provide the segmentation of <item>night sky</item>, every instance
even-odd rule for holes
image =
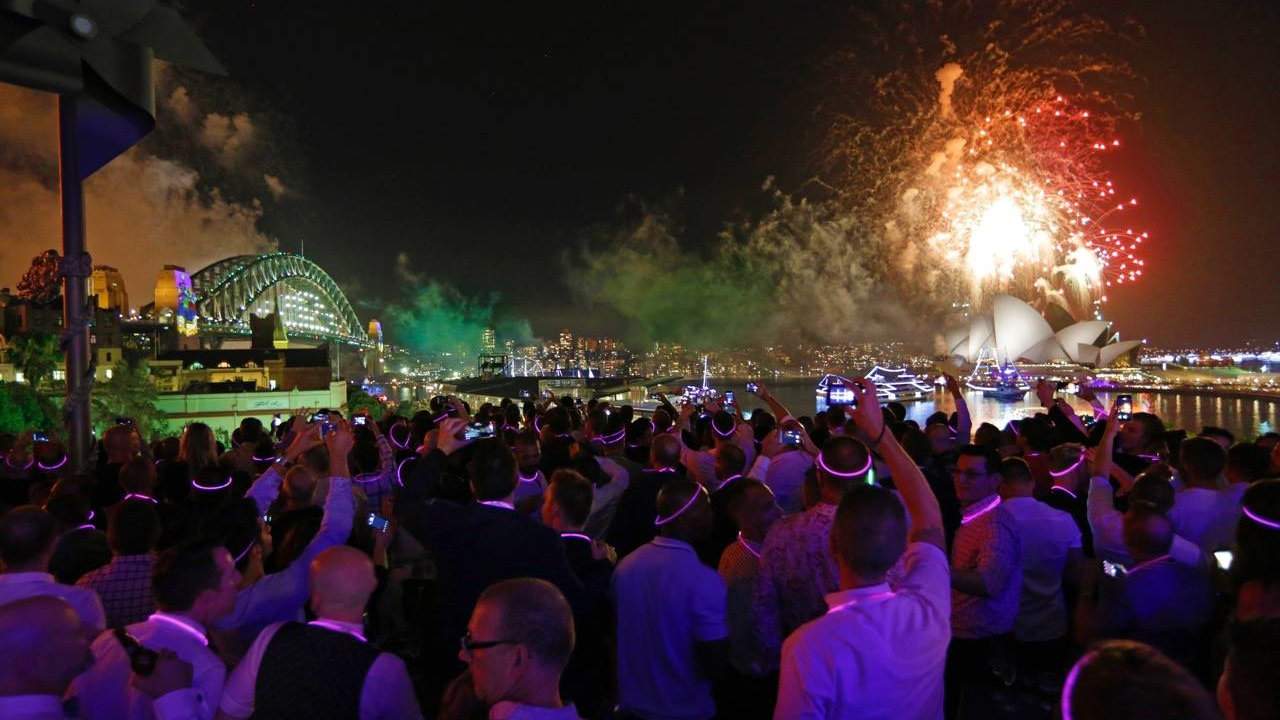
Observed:
[[[398,253],[408,252],[413,270],[475,295],[499,291],[508,310],[531,318],[535,332],[548,336],[563,325],[599,333],[614,330],[608,313],[583,311],[569,288],[563,258],[597,227],[614,222],[629,197],[660,203],[678,197],[688,239],[710,238],[721,223],[759,211],[762,180],[775,175],[783,188],[803,195],[805,180],[818,174],[827,121],[818,110],[831,86],[829,59],[862,31],[846,3],[725,2],[719,3],[445,3],[390,0],[374,3],[213,0],[187,3],[187,13],[230,72],[230,80],[211,81],[240,108],[270,121],[274,160],[294,195],[267,206],[260,226],[290,251],[305,237],[307,252],[348,288],[363,315],[384,302],[402,301],[403,284],[392,270]],[[1130,18],[1144,29],[1127,57],[1144,79],[1133,87],[1141,120],[1122,129],[1127,148],[1114,171],[1143,202],[1145,226],[1152,232],[1147,275],[1138,287],[1113,292],[1106,312],[1122,335],[1166,343],[1235,343],[1280,337],[1280,291],[1273,258],[1280,218],[1276,211],[1280,10],[1275,4],[1185,1],[1101,6],[1118,22]]]

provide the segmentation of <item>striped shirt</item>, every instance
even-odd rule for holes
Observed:
[[[979,515],[958,529],[953,542],[951,564],[952,570],[975,571],[981,574],[990,596],[980,597],[953,589],[951,622],[953,637],[972,639],[1004,634],[1012,631],[1018,614],[1022,582],[1021,549],[1016,523],[1006,507],[999,505]],[[984,500],[970,507],[978,507],[988,501]]]

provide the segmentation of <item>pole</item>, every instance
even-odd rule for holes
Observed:
[[[91,260],[85,248],[83,187],[79,173],[79,151],[76,138],[77,106],[75,97],[59,96],[59,165],[63,244],[62,266],[64,310],[62,343],[66,361],[66,396],[64,409],[71,473],[79,473],[85,469],[91,443],[89,410],[91,378],[89,376],[89,320],[87,316],[87,279],[91,272]]]

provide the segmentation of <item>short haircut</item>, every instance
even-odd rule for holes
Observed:
[[[723,463],[725,468],[732,474],[742,474],[745,470],[746,456],[744,451],[738,445],[731,443],[725,443],[717,451],[717,458]]]
[[[34,505],[27,505],[17,507],[0,517],[0,558],[6,566],[23,565],[31,562],[50,549],[56,540],[56,524],[53,516],[44,510]]]
[[[1025,441],[1030,449],[1034,451],[1045,452],[1050,450],[1053,445],[1054,433],[1052,424],[1047,415],[1041,413],[1029,418],[1024,418],[1018,427],[1018,432]]]
[[[1073,467],[1085,455],[1085,449],[1083,445],[1076,443],[1065,443],[1054,446],[1049,452],[1049,469],[1057,473]]]
[[[114,554],[119,555],[139,555],[151,552],[160,535],[160,522],[158,514],[153,503],[143,500],[131,499],[118,504],[110,513],[108,525],[108,540]]]
[[[1004,481],[1014,484],[1024,485],[1034,483],[1034,477],[1030,467],[1024,459],[1017,457],[1009,457],[1002,460],[999,467],[999,473]]]
[[[985,471],[989,474],[993,474],[999,472],[1001,460],[999,453],[992,449],[979,445],[971,444],[967,444],[960,447],[958,451],[958,456],[963,456],[978,457],[984,460]]]
[[[897,422],[903,422],[906,418],[907,411],[905,405],[896,401],[891,401],[884,406],[893,415]]]
[[[926,434],[917,427],[912,427],[908,425],[903,432],[900,443],[911,459],[918,465],[923,465],[928,462],[932,454],[932,447]]]
[[[655,437],[651,445],[651,457],[655,464],[665,467],[674,467],[679,463],[681,455],[681,445],[680,440],[669,434],[663,434]]]
[[[735,417],[726,410],[719,410],[712,418],[711,423],[715,431],[718,438],[724,438],[731,437],[735,429],[736,425]]]
[[[1207,438],[1218,437],[1225,439],[1228,445],[1234,444],[1235,440],[1235,435],[1225,428],[1214,426],[1203,426],[1198,436]]]
[[[153,594],[157,608],[165,611],[178,612],[191,610],[202,591],[217,589],[221,578],[214,553],[219,547],[215,542],[197,541],[169,549],[158,557],[153,568],[152,581]]]
[[[1172,508],[1175,502],[1175,490],[1166,473],[1153,471],[1140,474],[1134,483],[1129,495],[1129,508],[1142,508],[1162,514],[1167,514]]]
[[[530,578],[520,578],[497,582],[485,589],[477,600],[477,605],[483,603],[495,605],[501,613],[501,637],[526,647],[532,656],[548,666],[561,671],[566,666],[575,644],[575,631],[572,611],[563,594],[553,585],[545,580]]]
[[[313,503],[314,493],[318,483],[318,479],[310,468],[304,465],[291,467],[285,475],[284,482],[288,497],[292,500],[303,505]]]
[[[1245,515],[1240,518],[1236,533],[1235,554],[1230,571],[1233,583],[1237,587],[1248,582],[1259,582],[1268,587],[1280,587],[1280,531],[1259,523]],[[1280,521],[1280,479],[1268,479],[1253,483],[1245,492],[1241,504],[1256,516]]]
[[[119,482],[125,493],[141,493],[148,494],[154,492],[157,474],[154,463],[146,457],[140,456],[132,459],[120,467],[118,478]]]
[[[831,534],[833,549],[839,561],[861,576],[872,578],[881,576],[896,563],[905,550],[907,530],[906,514],[901,502],[891,491],[874,486],[859,485],[850,489],[841,500]]]
[[[1206,437],[1194,437],[1184,440],[1181,444],[1179,454],[1179,460],[1183,470],[1199,479],[1206,480],[1217,478],[1224,471],[1227,460],[1227,453],[1218,443]]]
[[[1199,681],[1186,670],[1150,646],[1138,642],[1123,640],[1111,640],[1096,646],[1079,661],[1068,677],[1062,702],[1074,720],[1119,720],[1127,718],[1178,718],[1182,720],[1216,720],[1220,717],[1215,703]]]
[[[89,501],[81,494],[74,492],[59,492],[50,497],[45,505],[45,509],[59,525],[66,529],[73,528],[88,522],[92,513]]]
[[[693,496],[701,492],[701,486],[693,480],[675,477],[662,485],[656,501],[657,512],[660,517],[669,518],[687,504]],[[688,517],[686,512],[682,517]]]
[[[1270,617],[1235,623],[1231,629],[1231,644],[1228,657],[1229,667],[1226,676],[1227,690],[1233,706],[1235,720],[1272,720],[1280,716],[1280,664],[1275,661],[1280,655],[1280,618]]]
[[[574,526],[580,526],[586,523],[592,506],[594,489],[592,483],[578,471],[567,469],[559,469],[554,471],[549,481],[549,486],[554,490],[553,494],[554,502],[567,521]]]
[[[988,422],[983,422],[976,430],[974,434],[974,444],[994,449],[998,449],[1002,441],[1002,436],[1000,430],[995,426]]]
[[[1268,475],[1270,468],[1270,453],[1263,447],[1254,443],[1241,442],[1231,446],[1227,453],[1227,467],[1231,473],[1238,476],[1247,482],[1262,479]]]
[[[517,469],[515,457],[511,450],[497,438],[488,438],[474,442],[471,466],[471,483],[474,494],[478,500],[495,500],[504,498],[512,494],[517,484]]]
[[[870,451],[859,441],[849,436],[837,436],[829,439],[824,445],[820,452],[819,459],[828,469],[838,473],[853,473],[867,468],[870,457]],[[819,477],[822,482],[844,486],[848,485],[849,478],[841,478],[826,472],[821,472]]]
[[[762,489],[771,493],[767,485],[760,481],[752,478],[741,478],[731,483],[717,492],[725,494],[724,506],[731,517],[735,515],[747,499],[751,490]]]
[[[1165,426],[1158,416],[1145,412],[1139,412],[1132,415],[1130,422],[1135,422],[1142,426],[1144,439],[1147,444],[1151,444],[1161,440],[1165,432]]]

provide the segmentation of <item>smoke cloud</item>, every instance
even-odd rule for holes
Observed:
[[[958,63],[950,62],[944,65],[936,72],[935,77],[940,85],[940,89],[938,101],[940,114],[944,117],[949,117],[953,116],[951,101],[956,82],[963,74],[963,69]]]
[[[494,328],[500,346],[508,340],[527,345],[535,340],[528,320],[506,316],[499,308],[500,297],[495,293],[485,298],[473,298],[464,295],[452,287],[441,283],[414,281],[411,299],[406,303],[389,306],[384,311],[390,321],[383,324],[389,328],[396,343],[419,353],[435,355],[449,354],[460,359],[457,364],[471,365],[481,350],[482,333],[487,328]],[[401,269],[404,264],[398,260],[396,268]],[[413,278],[420,278],[419,274],[413,273]]]
[[[786,341],[852,342],[911,334],[914,327],[890,288],[878,280],[874,269],[880,265],[862,228],[828,204],[795,199],[777,190],[770,179],[763,187],[774,199],[774,209],[755,222],[727,226],[707,253],[692,252],[681,241],[670,213],[641,207],[638,216],[601,238],[597,237],[568,262],[569,282],[587,302],[606,306],[629,322],[627,338],[634,342],[671,341],[702,349]]]
[[[156,276],[164,264],[178,264],[192,271],[230,255],[270,251],[277,244],[257,228],[264,211],[261,202],[253,197],[229,198],[221,188],[207,186],[202,158],[182,151],[183,143],[155,135],[191,133],[196,126],[202,127],[197,139],[220,165],[241,157],[252,142],[259,142],[262,134],[247,114],[203,115],[186,87],[177,87],[161,95],[179,126],[165,128],[108,164],[85,183],[87,244],[95,263],[114,266],[122,270],[133,307],[150,303]],[[49,248],[62,248],[56,162],[56,97],[0,83],[0,285],[13,287],[36,255]],[[279,194],[258,168],[255,182],[276,198],[287,190],[277,177]],[[165,73],[160,73],[162,84],[173,80]]]

